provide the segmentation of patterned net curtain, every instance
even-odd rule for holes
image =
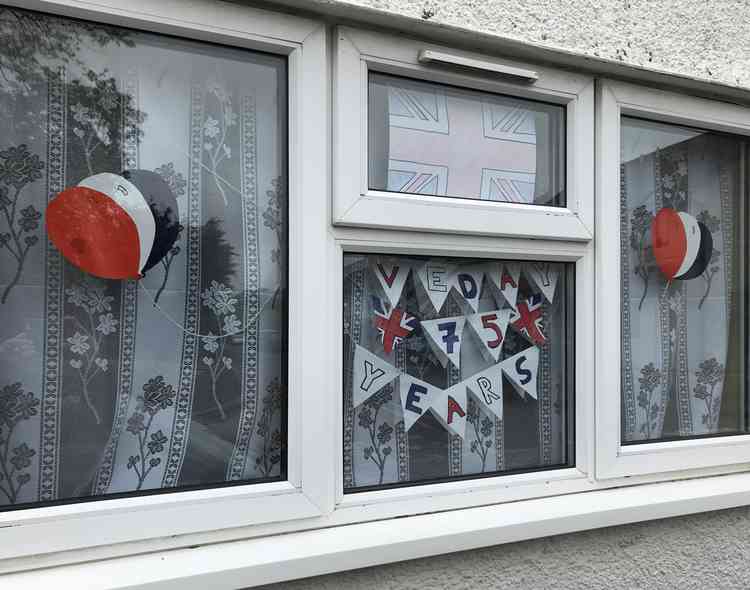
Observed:
[[[286,261],[285,60],[5,8],[0,10],[0,200],[0,505],[61,500],[85,496],[283,477],[284,471]],[[161,174],[177,197],[182,229],[175,247],[142,281],[109,281],[87,276],[65,261],[45,236],[45,205],[60,191],[99,171],[119,173],[126,169],[145,169]]]
[[[623,440],[628,442],[739,431],[744,430],[744,376],[743,346],[738,328],[745,319],[741,297],[745,291],[739,283],[740,244],[739,229],[742,219],[744,142],[732,136],[681,130],[686,136],[624,162],[621,167],[621,275],[623,298],[622,332]],[[668,282],[656,266],[651,245],[651,225],[656,212],[665,207],[688,213],[705,225],[712,235],[713,249],[708,266],[700,276],[692,280]],[[661,128],[649,129],[647,123],[623,118],[623,129],[637,138],[658,137]]]

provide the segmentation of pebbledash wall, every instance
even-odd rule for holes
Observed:
[[[740,102],[750,102],[750,66],[750,2],[744,0],[422,0],[282,0],[271,4],[291,10],[325,15],[338,22],[344,20],[445,40],[484,51],[508,52],[546,61],[581,63],[595,71],[647,80],[651,73],[658,72],[694,79],[710,94],[710,83],[737,87]],[[665,589],[750,588],[750,508],[729,510],[547,538],[267,586],[265,590],[308,590],[358,588],[362,590],[514,588],[534,589],[633,588]]]

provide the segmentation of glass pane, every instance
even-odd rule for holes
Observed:
[[[565,110],[560,106],[380,74],[369,74],[369,185],[371,189],[407,193],[565,207]]]
[[[285,474],[286,333],[286,60],[277,57],[2,8],[0,22],[4,40],[0,53],[0,353],[0,506],[18,505],[159,489],[174,489],[283,478]],[[146,196],[149,182],[177,202],[163,214],[179,236],[142,280],[105,280],[79,270],[47,239],[48,203],[60,192],[102,172],[129,178]],[[84,241],[97,252],[107,244]]]
[[[559,467],[573,464],[573,389],[572,266],[566,264],[459,258],[438,258],[345,254],[344,263],[344,488],[348,492],[382,486]]]
[[[746,215],[747,141],[740,137],[625,117],[621,126],[621,226],[622,336],[622,441],[633,442],[746,432],[746,271]]]

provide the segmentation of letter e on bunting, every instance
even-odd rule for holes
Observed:
[[[539,362],[539,349],[536,347],[530,347],[505,360],[500,363],[503,372],[509,379],[520,396],[524,399],[526,392],[537,400],[537,381]]]
[[[398,304],[411,268],[409,264],[402,260],[380,257],[375,259],[372,265],[372,270],[376,277],[383,291],[391,306],[394,307]]]
[[[438,401],[439,396],[443,393],[440,389],[407,374],[402,373],[399,378],[400,390],[400,394],[405,426],[407,432],[420,417],[424,413],[430,410],[434,403]]]
[[[353,381],[352,385],[353,397],[353,406],[358,406],[400,375],[398,369],[359,345],[355,345],[355,351],[353,369]]]
[[[383,344],[384,352],[388,354],[392,353],[395,346],[401,343],[403,339],[411,335],[418,324],[418,319],[404,310],[397,308],[391,308],[380,298],[373,295],[374,325],[378,332],[380,340]]]
[[[428,297],[436,312],[440,312],[450,291],[451,285],[450,283],[455,269],[453,265],[436,261],[431,261],[424,264],[416,270],[416,274],[423,289]]]
[[[454,366],[460,367],[460,353],[466,317],[462,316],[442,318],[432,320],[425,320],[420,323],[423,331],[427,336],[431,347],[443,366],[445,367],[448,361],[452,362]]]
[[[489,361],[498,362],[505,336],[511,313],[511,309],[501,309],[497,310],[484,312],[467,316],[467,320],[472,329],[482,343],[482,355]]]

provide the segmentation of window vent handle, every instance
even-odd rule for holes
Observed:
[[[453,54],[424,49],[419,52],[418,57],[419,62],[425,64],[447,64],[487,72],[491,72],[503,76],[522,80],[531,84],[537,81],[539,76],[536,71],[496,63]]]

